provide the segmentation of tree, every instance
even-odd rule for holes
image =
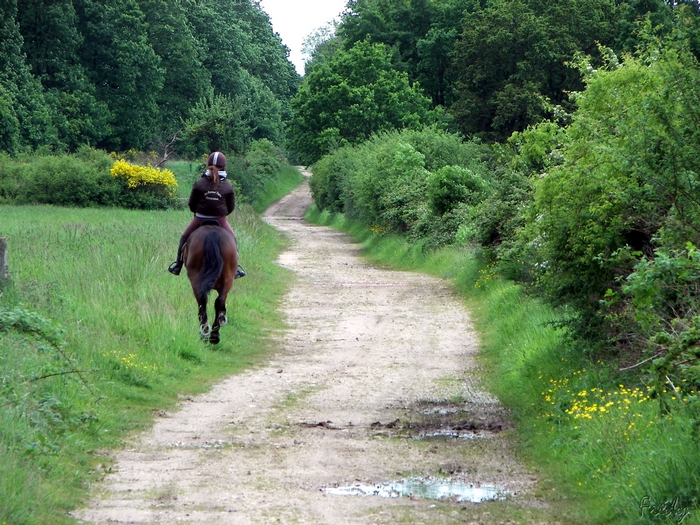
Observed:
[[[609,46],[612,42],[612,26],[615,16],[613,0],[557,0],[545,3],[533,0],[494,0],[485,7],[466,13],[462,33],[456,44],[453,65],[456,77],[455,102],[450,108],[463,133],[470,135],[476,134],[492,140],[504,140],[514,131],[522,131],[529,125],[539,122],[548,112],[549,103],[569,107],[566,92],[582,89],[582,85],[579,73],[566,65],[578,51],[593,55],[596,51],[596,41]]]
[[[203,63],[205,52],[194,33],[193,28],[188,20],[188,10],[193,8],[188,1],[140,0],[139,5],[145,16],[149,43],[160,60],[159,66],[163,71],[163,87],[157,92],[155,100],[158,107],[157,132],[161,134],[170,135],[181,128],[183,120],[188,117],[193,101],[197,101],[206,95],[211,85],[211,73],[205,68]]]
[[[313,163],[324,154],[341,145],[359,143],[379,131],[416,126],[426,121],[430,102],[416,85],[410,86],[407,74],[397,71],[392,67],[390,50],[383,44],[372,44],[367,40],[357,43],[348,51],[339,51],[325,62],[319,64],[307,74],[297,95],[291,102],[295,113],[290,125],[293,146],[302,162]]]
[[[75,151],[79,146],[87,143],[97,144],[111,132],[107,122],[108,109],[106,104],[98,102],[95,97],[95,88],[88,80],[78,55],[83,39],[77,28],[77,16],[71,0],[19,0],[18,20],[23,37],[23,49],[33,76],[42,83],[47,103],[51,108],[53,121],[57,129],[59,140],[67,146],[70,151]]]
[[[428,96],[432,99],[434,107],[445,105],[448,100],[449,71],[451,56],[457,36],[462,26],[464,12],[473,10],[474,0],[354,0],[349,3],[338,32],[348,49],[357,42],[369,38],[372,43],[384,43],[392,49],[394,66],[400,70],[408,73],[410,82],[419,82]]]
[[[145,17],[136,0],[74,0],[79,19],[79,29],[84,39],[79,51],[80,59],[89,79],[96,87],[96,97],[109,108],[110,135],[95,145],[111,150],[142,149],[151,138],[159,117],[157,101],[163,82],[164,73],[160,66],[160,60],[149,41]]]
[[[6,0],[0,4],[0,77],[0,145],[8,151],[13,152],[20,148],[34,148],[44,145],[61,147],[52,122],[49,108],[46,103],[41,85],[31,74],[22,51],[23,40],[17,21],[17,0]]]

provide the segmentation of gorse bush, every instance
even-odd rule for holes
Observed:
[[[174,189],[178,184],[173,172],[167,169],[160,169],[149,166],[140,166],[128,163],[124,160],[117,160],[109,171],[113,178],[122,178],[126,180],[127,187],[131,189],[137,188],[142,186],[161,187],[166,189],[170,195],[174,195]]]

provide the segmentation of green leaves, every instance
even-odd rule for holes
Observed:
[[[418,87],[409,85],[407,74],[395,70],[392,66],[390,53],[385,46],[363,41],[357,43],[348,51],[339,51],[310,70],[292,104],[295,114],[290,124],[292,143],[301,161],[308,164],[318,160],[332,149],[345,143],[356,144],[368,139],[372,134],[381,131],[416,126],[427,119],[430,101],[421,93]]]

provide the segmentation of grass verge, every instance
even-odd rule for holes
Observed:
[[[175,407],[179,396],[206,391],[213,382],[256,363],[273,348],[270,335],[284,326],[276,307],[292,276],[274,263],[285,241],[258,217],[250,205],[240,205],[229,218],[240,243],[241,261],[249,275],[236,282],[228,301],[229,325],[222,330],[222,343],[215,347],[203,343],[198,336],[197,306],[186,276],[174,277],[166,269],[174,258],[178,239],[191,217],[190,211],[143,212],[114,209],[72,209],[43,206],[0,206],[0,236],[8,238],[8,258],[11,276],[0,289],[0,525],[73,523],[68,512],[84,503],[89,485],[101,478],[110,466],[104,451],[119,446],[126,435],[149,427],[158,411]]]
[[[429,253],[418,243],[409,243],[399,236],[376,236],[369,228],[338,215],[322,213],[313,207],[306,216],[308,220],[348,232],[363,244],[368,258],[375,263],[405,270],[420,271],[451,280],[470,308],[482,342],[481,361],[486,371],[485,384],[510,410],[518,427],[518,447],[522,458],[539,477],[538,494],[551,503],[554,517],[564,523],[589,524],[680,524],[700,524],[698,493],[700,489],[700,442],[697,425],[698,415],[690,413],[686,399],[673,399],[677,406],[672,415],[662,415],[657,401],[650,399],[642,378],[633,371],[619,372],[614,363],[591,357],[577,348],[555,324],[566,312],[556,312],[527,294],[516,284],[504,280],[478,258],[477,252],[464,248],[451,247]]]

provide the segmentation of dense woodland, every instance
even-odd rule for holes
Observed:
[[[251,140],[263,138],[282,144],[285,120],[290,117],[289,98],[295,93],[300,80],[278,35],[273,32],[268,15],[250,0],[211,1],[117,0],[100,1],[86,0],[11,0],[0,4],[0,150],[11,153],[33,150],[73,152],[83,145],[114,151],[161,149],[178,133],[180,153],[187,155],[201,154],[210,147],[241,152]]]

